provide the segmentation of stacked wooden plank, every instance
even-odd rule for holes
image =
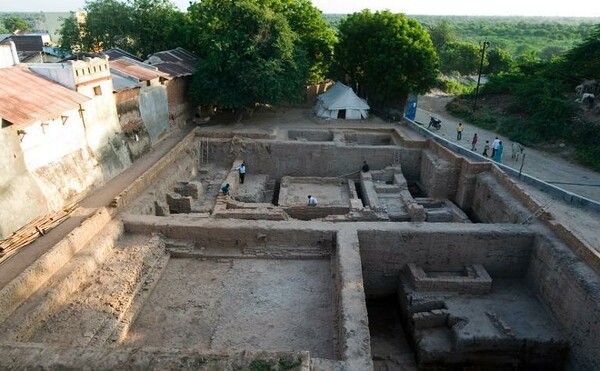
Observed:
[[[42,216],[35,219],[11,234],[10,236],[5,239],[0,241],[0,264],[16,253],[21,248],[29,244],[34,241],[39,237],[44,235],[63,221],[68,218],[71,213],[78,207],[76,202],[65,207],[60,211]]]

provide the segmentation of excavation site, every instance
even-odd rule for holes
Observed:
[[[220,123],[198,124],[154,164],[84,219],[70,232],[2,286],[0,293],[0,369],[396,370],[590,370],[600,368],[600,285],[598,252],[547,213],[526,187],[493,163],[462,156],[417,130],[413,122],[387,123],[375,118],[353,122],[316,119],[309,108],[292,108],[288,111],[262,112],[239,125]],[[0,266],[0,273],[4,272],[17,255]],[[309,207],[309,195],[317,202]],[[241,178],[240,165],[247,170]]]

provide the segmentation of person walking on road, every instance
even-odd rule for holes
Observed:
[[[494,152],[493,160],[499,163],[501,163],[502,159],[503,149],[502,141],[498,141],[498,144],[496,149]]]
[[[472,146],[471,147],[471,151],[476,151],[476,145],[478,141],[478,138],[477,133],[475,133],[472,139],[472,143],[471,141]]]
[[[459,123],[456,129],[457,133],[457,140],[460,141],[462,139],[462,135],[464,128],[465,127],[461,124],[463,123]]]
[[[499,138],[497,136],[494,141],[492,143],[492,153],[491,155],[492,159],[495,159],[495,154],[497,150],[498,146],[500,142]]]
[[[485,157],[488,157],[488,150],[490,149],[489,140],[486,140],[483,149],[483,153],[481,154]]]
[[[244,162],[242,162],[240,166],[237,169],[239,173],[239,176],[240,184],[244,184],[244,180],[246,172],[246,167]]]

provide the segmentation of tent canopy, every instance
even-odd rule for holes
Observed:
[[[317,117],[329,118],[362,119],[366,119],[368,115],[369,106],[365,100],[357,96],[350,87],[345,85],[340,82],[336,82],[328,91],[320,95],[319,95],[316,108]]]

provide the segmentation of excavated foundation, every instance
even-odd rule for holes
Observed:
[[[599,367],[600,324],[595,320],[600,305],[597,273],[544,220],[528,223],[536,203],[493,165],[469,162],[428,141],[407,140],[399,129],[322,128],[298,128],[266,134],[260,133],[198,130],[112,201],[111,207],[100,210],[0,291],[0,349],[8,356],[0,357],[0,368],[95,368],[260,369],[368,370],[411,369],[593,369]],[[237,170],[243,160],[248,169],[243,184]],[[309,193],[320,201],[316,207],[306,206]],[[222,194],[221,185],[229,183],[230,193]],[[370,171],[360,171],[364,160],[369,163]]]

